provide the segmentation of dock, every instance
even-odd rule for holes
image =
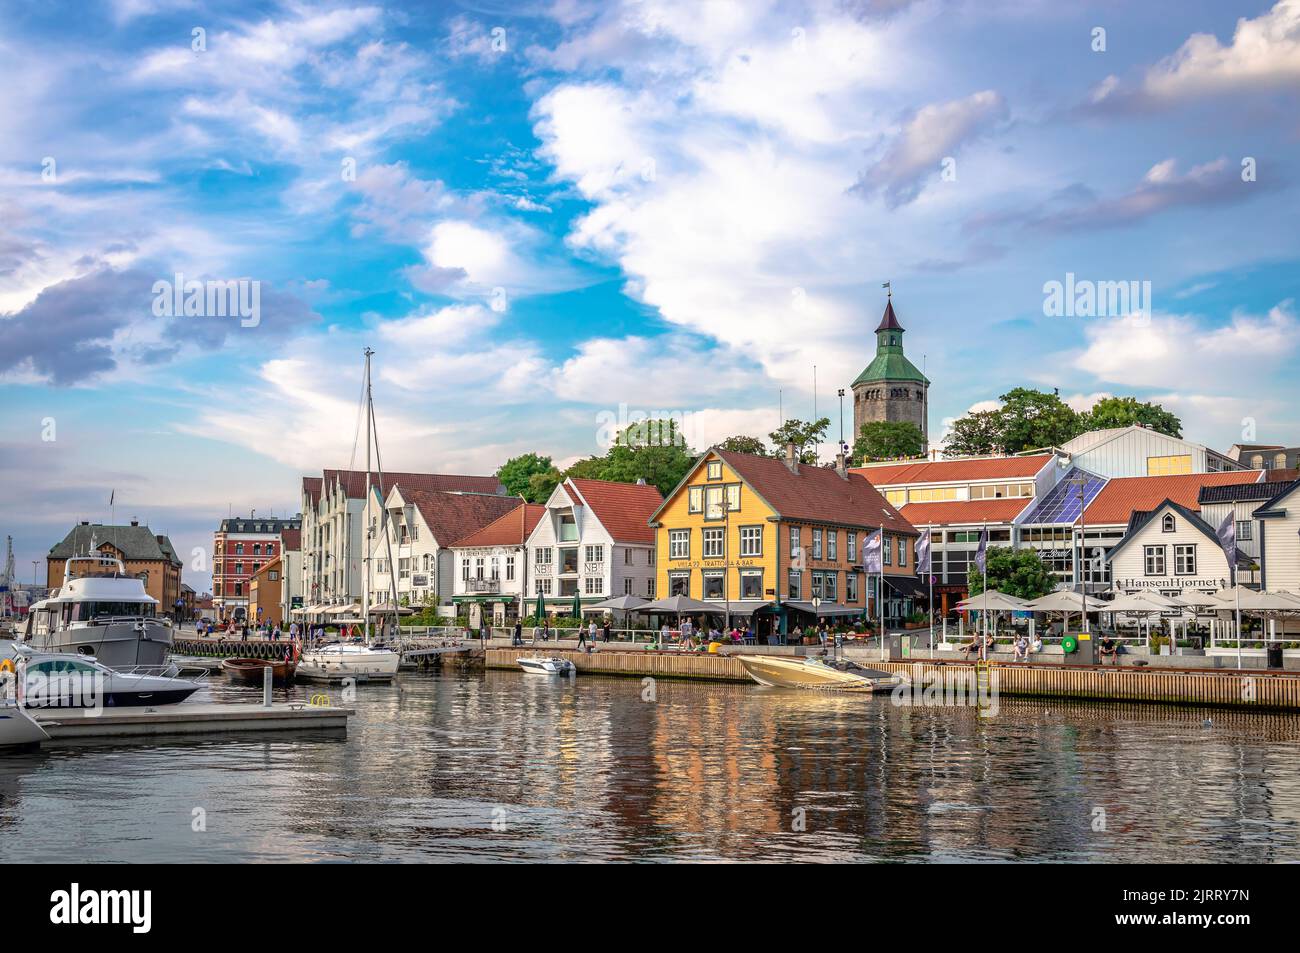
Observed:
[[[325,731],[346,732],[348,718],[355,713],[353,709],[339,707],[281,703],[268,707],[261,704],[182,703],[167,706],[107,708],[97,711],[93,709],[39,709],[30,711],[33,717],[49,735],[52,743],[74,742],[86,740],[134,738],[185,735],[215,735],[293,731]]]
[[[1142,668],[1110,665],[1086,666],[1032,663],[991,664],[986,670],[996,679],[997,691],[1005,695],[1100,701],[1144,702],[1300,712],[1300,673],[1268,670]],[[490,669],[519,669],[515,659],[534,653],[570,658],[580,674],[722,681],[753,683],[734,654],[666,651],[600,649],[590,653],[550,646],[528,646],[507,648],[488,647],[484,664]],[[879,661],[866,655],[853,655],[848,658],[863,665],[918,680],[968,678],[976,671],[975,663],[952,660]]]

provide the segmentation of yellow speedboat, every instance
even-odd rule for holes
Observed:
[[[890,691],[907,680],[902,676],[864,667],[850,661],[816,657],[806,658],[782,656],[738,654],[734,656],[757,683],[771,687],[871,693]]]

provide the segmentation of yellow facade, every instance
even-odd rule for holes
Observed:
[[[773,599],[776,595],[780,523],[775,522],[776,514],[717,455],[709,454],[659,512],[656,533],[657,594],[662,598],[671,594],[670,583],[674,573],[690,572],[690,597],[703,600],[703,574],[725,571],[726,596],[710,596],[738,601],[745,598]],[[757,595],[742,594],[743,576],[752,576],[761,572],[761,585]],[[686,532],[687,547],[685,556],[681,555],[680,537],[674,535]],[[720,494],[721,506],[716,505]]]

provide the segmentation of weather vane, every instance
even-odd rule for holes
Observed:
[[[892,298],[892,294],[891,281],[886,280],[882,285],[882,289],[883,287],[887,292],[887,297]]]

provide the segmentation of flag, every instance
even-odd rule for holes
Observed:
[[[916,567],[918,574],[928,574],[931,570],[931,530],[927,527],[915,541]]]
[[[868,537],[863,546],[863,570],[867,573],[878,573],[882,571],[881,553],[882,539],[882,530],[878,530]]]
[[[981,533],[975,561],[981,574],[987,574],[986,563],[986,552],[989,539],[989,533],[986,526]]]
[[[115,489],[111,491],[110,498],[110,506],[114,506],[115,493]]]
[[[1235,580],[1235,572],[1237,564],[1237,548],[1235,536],[1235,511],[1229,513],[1218,528],[1216,535],[1227,560],[1230,572]]]

